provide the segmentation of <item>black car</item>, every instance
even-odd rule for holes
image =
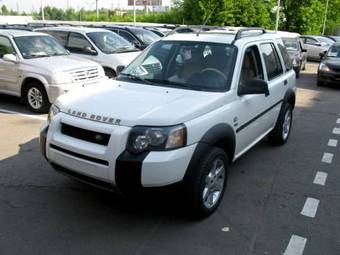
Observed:
[[[145,49],[147,47],[154,42],[159,40],[161,37],[150,31],[140,27],[125,26],[111,25],[94,25],[93,27],[105,28],[106,29],[115,32],[135,46],[137,48],[141,50]]]
[[[322,60],[320,63],[318,70],[318,74],[317,85],[320,86],[327,84],[333,84],[340,85],[340,43],[334,43],[327,52],[323,53],[319,53]]]

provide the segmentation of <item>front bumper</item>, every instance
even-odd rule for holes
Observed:
[[[72,91],[83,88],[89,86],[100,86],[105,84],[109,79],[105,76],[99,79],[89,81],[85,81],[81,83],[77,82],[78,83],[55,84],[52,84],[48,85],[47,89],[47,93],[50,103],[53,103],[59,96],[64,94],[70,91]]]
[[[118,126],[110,125],[82,119],[62,113],[58,113],[48,128],[42,128],[40,136],[41,151],[50,163],[59,171],[85,182],[99,186],[104,185],[96,185],[96,183],[106,184],[104,186],[110,186],[115,187],[122,191],[126,191],[146,187],[159,187],[168,185],[179,182],[183,179],[192,156],[196,148],[196,144],[170,151],[148,152],[136,155],[130,153],[125,149],[130,129],[129,127]],[[62,123],[85,129],[110,134],[110,139],[107,146],[93,143],[79,139],[63,134],[61,128]]]
[[[319,71],[318,74],[318,81],[320,81],[326,83],[340,85],[340,72],[333,72],[335,71],[325,72]]]

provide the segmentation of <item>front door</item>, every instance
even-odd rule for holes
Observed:
[[[6,54],[16,54],[15,50],[12,44],[9,39],[9,38],[2,36],[0,36],[0,89],[1,91],[13,94],[13,93],[17,93],[18,85],[17,86],[18,78],[18,64],[3,60],[3,56]]]

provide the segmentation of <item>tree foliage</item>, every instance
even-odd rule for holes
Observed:
[[[173,0],[175,6],[167,12],[161,13],[152,13],[147,14],[143,11],[137,11],[137,21],[144,22],[168,23],[177,24],[194,24],[199,25],[205,23],[209,25],[236,26],[260,26],[270,30],[275,28],[277,0]],[[326,5],[326,0],[281,0],[279,29],[306,34],[320,34],[322,30]],[[67,20],[98,21],[129,22],[133,21],[133,15],[131,10],[123,14],[114,10],[104,9],[100,9],[98,19],[94,10],[87,10],[83,9],[77,10],[71,8],[65,10],[54,7],[46,6],[44,9],[45,19],[50,20]],[[329,0],[329,5],[326,26],[326,34],[331,34],[340,33],[340,0]],[[4,4],[1,8],[1,15],[17,15],[18,13],[8,9]],[[37,19],[41,19],[41,12],[31,14]]]

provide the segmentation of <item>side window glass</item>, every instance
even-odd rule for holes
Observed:
[[[84,54],[90,54],[91,49],[92,50],[94,51],[93,47],[92,46],[88,40],[82,35],[78,33],[70,33],[69,39],[68,42],[67,49],[71,51],[69,52]]]
[[[268,76],[268,80],[270,80],[278,76],[283,73],[283,70],[281,65],[280,60],[276,51],[273,44],[271,43],[264,43],[266,44],[261,44],[261,49],[265,64]]]
[[[121,30],[118,32],[120,33],[118,34],[127,40],[131,43],[132,43],[137,40],[129,33],[123,30]]]
[[[242,66],[240,78],[240,85],[242,86],[246,86],[248,85],[248,81],[254,79],[264,79],[262,64],[259,52],[258,47],[254,45],[246,49],[242,64]]]
[[[48,33],[52,36],[56,38],[59,42],[59,43],[65,47],[66,46],[68,33],[67,32],[59,31],[49,31]]]
[[[283,43],[282,40],[278,40],[277,43],[278,47],[284,61],[285,66],[287,70],[291,70],[292,68],[292,62],[291,58],[290,58],[286,48]]]
[[[15,54],[15,51],[9,39],[5,37],[1,36],[0,37],[0,56],[2,59],[3,55],[8,54]]]
[[[312,38],[306,38],[306,43],[309,44],[314,44],[318,43],[317,40],[316,40]]]

